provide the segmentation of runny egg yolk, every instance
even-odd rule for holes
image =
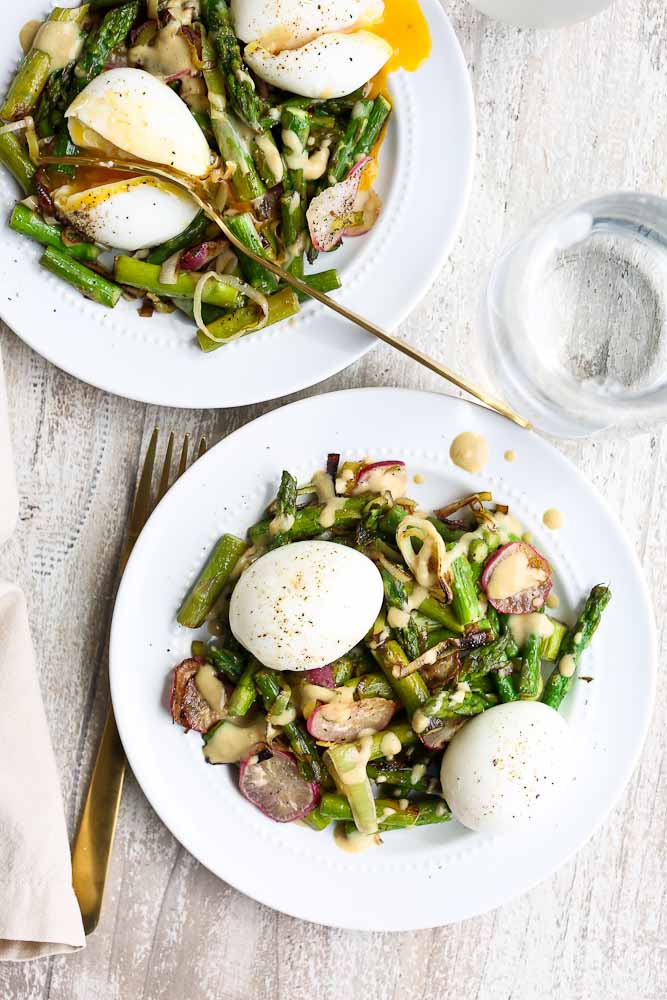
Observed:
[[[369,29],[386,40],[393,47],[393,54],[383,68],[373,79],[369,96],[374,97],[387,91],[387,76],[400,68],[412,73],[430,56],[432,45],[429,27],[420,6],[419,0],[385,0],[383,18],[371,25]],[[366,190],[372,187],[378,173],[378,156],[385,133],[383,129],[382,135],[371,151],[371,161],[365,169],[360,182],[360,190]]]
[[[375,96],[386,91],[387,76],[400,68],[412,73],[430,56],[432,44],[429,27],[418,0],[385,0],[383,18],[372,26],[372,31],[386,40],[393,47],[393,55],[372,82],[371,96]]]

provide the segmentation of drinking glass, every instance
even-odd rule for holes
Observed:
[[[560,437],[580,437],[611,427],[644,428],[667,420],[667,199],[635,193],[615,193],[559,208],[532,226],[524,236],[504,250],[492,270],[482,305],[482,355],[504,399],[540,429]]]

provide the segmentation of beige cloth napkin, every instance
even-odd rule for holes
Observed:
[[[78,905],[72,888],[70,854],[57,769],[41,697],[24,596],[17,586],[0,578],[0,960],[22,960],[77,950],[86,943]],[[10,442],[2,359],[0,355],[0,545],[7,540],[16,525],[18,506]]]

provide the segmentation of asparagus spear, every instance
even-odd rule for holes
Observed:
[[[63,241],[62,237],[63,227],[57,224],[49,224],[37,213],[33,211],[26,205],[19,203],[13,209],[9,222],[10,228],[44,245],[55,248],[76,259],[83,261],[96,261],[101,251],[96,245],[82,241],[70,244]]]
[[[379,829],[383,833],[395,829],[403,829],[413,826],[420,826],[450,821],[451,814],[444,801],[432,798],[411,800],[402,808],[396,799],[378,798],[375,802],[376,816]],[[352,821],[352,810],[345,796],[334,793],[324,793],[321,800],[320,810],[323,815],[339,821]]]
[[[228,112],[224,78],[221,69],[216,65],[215,48],[209,35],[202,31],[202,55],[204,66],[204,77],[208,91],[211,126],[222,157],[226,162],[234,164],[235,168],[231,178],[237,197],[242,201],[252,201],[265,193],[265,187],[258,173],[245,141],[236,124]]]
[[[469,561],[464,555],[453,561],[450,568],[453,609],[460,623],[465,626],[477,621],[482,618],[482,612],[473,578]]]
[[[418,765],[414,768],[409,767],[392,769],[379,767],[370,763],[367,768],[367,774],[371,780],[380,785],[387,785],[400,788],[405,792],[426,792],[430,785],[430,779],[424,778],[423,773],[426,767]]]
[[[79,290],[87,297],[100,304],[113,309],[121,295],[121,290],[118,286],[74,259],[68,254],[49,245],[40,260],[41,265]]]
[[[434,598],[428,597],[420,604],[418,609],[421,614],[444,627],[454,633],[463,634],[464,627],[460,622],[453,612],[450,607],[442,604]]]
[[[542,643],[542,637],[532,633],[527,638],[524,644],[521,668],[518,685],[519,697],[523,700],[532,700],[539,696],[541,684],[540,663],[540,651]]]
[[[320,523],[320,517],[324,508],[323,504],[301,508],[297,511],[294,524],[289,533],[290,541],[297,541],[316,537],[322,534],[325,530]],[[368,496],[349,497],[335,512],[335,526],[352,526],[359,520],[362,509],[368,501]],[[249,529],[249,536],[252,543],[256,545],[266,544],[270,539],[270,534],[269,530],[270,520],[266,519],[256,524]]]
[[[314,809],[299,822],[302,822],[317,832],[321,831],[329,826],[331,822],[331,819],[323,814],[319,806]]]
[[[562,643],[566,635],[568,630],[566,625],[556,619],[550,618],[553,628],[551,635],[543,639],[540,652],[541,659],[553,662],[557,660]]]
[[[242,61],[239,44],[232,25],[230,13],[225,0],[205,0],[202,4],[202,16],[218,57],[218,64],[223,76],[228,98],[232,109],[253,131],[263,132],[274,123],[269,114],[269,106],[257,95],[253,80]]]
[[[227,224],[236,237],[246,246],[263,258],[273,260],[275,255],[262,241],[256,228],[251,214],[247,212],[235,216],[231,216],[226,219]],[[270,294],[276,291],[280,280],[272,273],[241,253],[239,264],[246,280],[254,287],[265,294]]]
[[[322,775],[322,769],[316,744],[304,728],[294,720],[282,724],[282,729],[289,742],[293,752],[297,759],[301,773],[306,780],[320,782]],[[281,692],[281,682],[280,675],[270,669],[261,669],[255,675],[255,682],[263,701],[267,713],[271,713],[274,709]]]
[[[427,699],[418,710],[425,718],[451,718],[472,716],[479,714],[491,706],[486,696],[470,691],[462,691],[462,697],[457,698],[455,692],[444,689]]]
[[[120,255],[115,259],[115,278],[121,284],[137,287],[161,296],[171,298],[193,298],[197,284],[201,277],[200,273],[183,271],[178,274],[176,282],[172,284],[164,284],[159,281],[160,267],[128,256]],[[209,281],[203,289],[202,301],[209,304],[227,308],[236,306],[239,300],[237,291],[230,286],[217,282]]]
[[[392,700],[394,696],[394,692],[392,687],[382,673],[371,673],[360,676],[355,689],[356,696],[360,699],[379,697]]]
[[[261,313],[259,306],[250,303],[224,315],[210,323],[203,317],[211,333],[217,338],[225,338],[221,340],[212,340],[201,330],[197,330],[197,338],[201,350],[208,353],[224,346],[225,342],[235,339],[243,331],[250,332],[260,319]],[[296,296],[290,287],[276,293],[268,298],[268,318],[263,329],[290,317],[299,312],[299,304]]]
[[[303,279],[308,286],[326,294],[338,289],[341,287],[341,282],[336,269],[330,269],[323,271],[308,275],[303,276]],[[297,295],[299,302],[307,301],[310,297],[304,293],[298,292]]]
[[[190,628],[197,628],[202,625],[229,579],[236,564],[247,547],[246,542],[230,534],[224,534],[213,550],[207,562],[180,608],[176,618],[180,625]]]
[[[339,140],[330,158],[327,175],[328,183],[332,185],[343,179],[349,171],[353,163],[353,152],[366,127],[373,102],[370,100],[362,99],[354,105],[348,124],[343,135]]]
[[[596,585],[591,591],[584,608],[576,623],[567,633],[561,645],[557,664],[546,683],[542,698],[544,703],[557,710],[571,689],[582,652],[588,647],[600,621],[601,615],[611,599],[611,592],[606,585]]]
[[[278,547],[286,544],[289,540],[288,532],[293,524],[296,512],[298,485],[297,481],[288,471],[284,470],[282,476],[276,499],[275,512],[270,529],[273,536],[272,547]]]
[[[518,700],[519,696],[513,678],[512,673],[505,674],[501,671],[496,671],[491,675],[498,695],[501,702],[505,703]]]
[[[54,134],[63,121],[63,116],[69,102],[69,96],[71,91],[74,62],[50,74],[42,91],[34,116],[36,129],[39,136],[43,138]]]
[[[229,716],[235,718],[245,716],[255,702],[257,693],[255,682],[255,677],[258,671],[262,669],[262,665],[253,657],[240,677],[228,702],[227,709]]]
[[[343,792],[351,811],[351,816],[359,832],[368,835],[377,832],[378,826],[374,799],[371,785],[365,770],[369,757],[371,737],[365,737],[353,743],[334,745],[324,755],[325,763],[341,792]]]
[[[378,95],[373,102],[364,130],[354,146],[352,154],[352,165],[368,155],[379,138],[386,121],[391,111],[391,103],[382,95]]]
[[[79,151],[77,146],[72,142],[66,122],[63,121],[58,130],[53,147],[52,152],[54,156],[62,157],[69,156],[76,156]],[[71,177],[75,177],[75,168],[64,164],[55,164],[50,166],[50,171]]]
[[[5,133],[0,136],[0,161],[14,177],[21,187],[26,196],[34,192],[34,177],[36,169],[30,160],[25,148],[14,133]]]
[[[305,109],[293,107],[283,109],[281,123],[281,133],[284,157],[287,168],[283,180],[284,192],[281,198],[282,237],[285,245],[290,246],[294,244],[305,226],[306,198],[306,186],[304,176],[303,163],[307,159],[306,146],[310,130],[309,114]]]
[[[203,656],[217,671],[235,684],[240,680],[245,668],[244,660],[237,654],[231,651],[217,646],[209,645],[195,641],[192,645],[192,654]]]
[[[377,648],[371,648],[372,654],[391,686],[396,696],[406,709],[410,719],[429,696],[428,688],[418,671],[401,678],[395,676],[394,671],[406,666],[409,661],[401,646],[394,640],[388,640]]]
[[[191,247],[202,241],[209,225],[210,221],[202,209],[183,232],[157,247],[153,249],[146,259],[147,264],[160,265],[176,252]]]
[[[129,0],[129,1],[109,11],[104,17],[99,26],[88,34],[74,68],[71,98],[77,95],[88,83],[102,72],[113,50],[124,41],[138,15],[140,7],[140,0]]]

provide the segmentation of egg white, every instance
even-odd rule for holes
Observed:
[[[467,723],[453,738],[444,755],[441,771],[442,792],[455,817],[466,826],[474,830],[492,833],[504,833],[527,828],[553,816],[565,786],[573,777],[573,739],[568,724],[558,712],[539,702],[517,701],[491,708]]]
[[[67,184],[54,191],[54,201],[59,213],[90,240],[118,250],[133,251],[158,245],[182,232],[197,214],[199,206],[177,188],[150,176],[138,176],[127,179],[118,180],[79,191]]]
[[[383,0],[231,0],[231,13],[237,36],[244,42],[261,41],[264,47],[273,51],[298,47],[324,33],[351,30],[371,24],[381,18],[384,8]]]
[[[120,67],[102,73],[88,84],[69,106],[66,113],[70,135],[76,145],[108,154],[117,150],[127,155],[160,164],[169,165],[194,176],[204,176],[210,168],[212,160],[208,143],[185,103],[163,81],[138,68]]]
[[[392,55],[392,47],[381,37],[365,30],[349,33],[332,32],[321,36],[296,49],[286,49],[278,53],[271,53],[258,42],[250,43],[245,50],[245,60],[257,75],[268,83],[281,89],[313,99],[328,99],[348,95],[375,76]]]
[[[274,549],[256,561],[243,573],[232,594],[229,615],[230,627],[236,639],[264,665],[279,670],[301,671],[324,666],[340,657],[361,641],[374,622],[382,604],[384,587],[376,566],[358,551],[333,542],[313,540],[294,543]]]

